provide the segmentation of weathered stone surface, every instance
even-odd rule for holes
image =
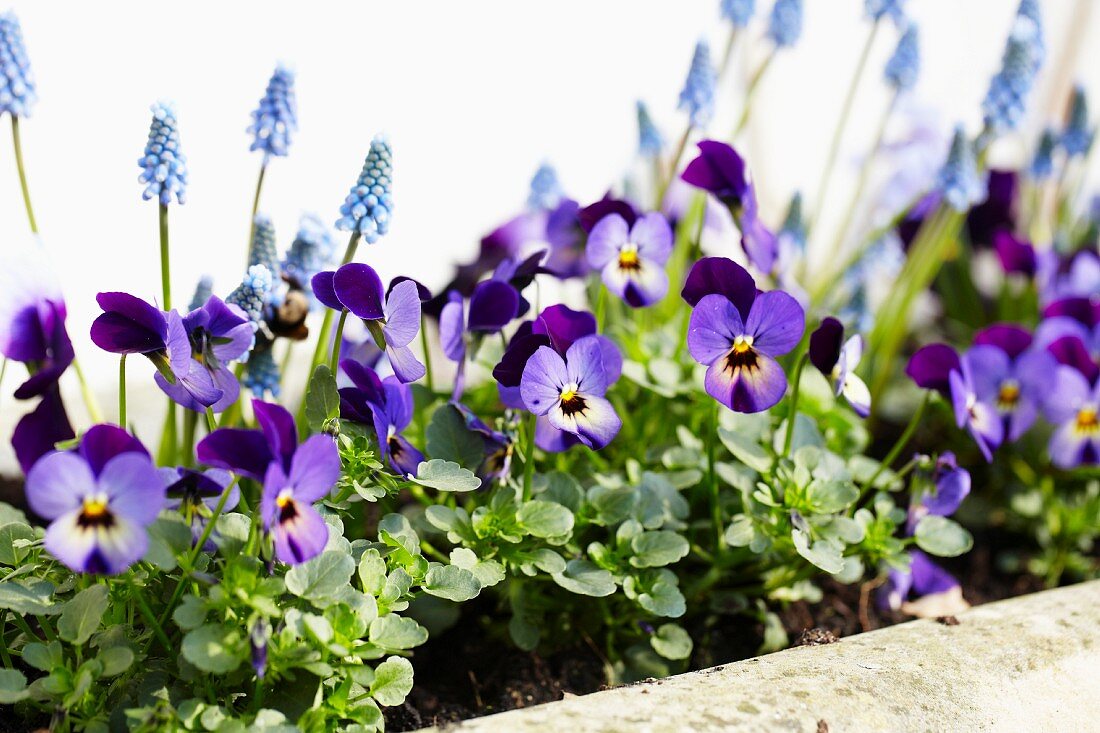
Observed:
[[[1100,580],[977,607],[958,616],[958,626],[924,619],[852,637],[831,644],[797,648],[716,668],[490,716],[446,728],[461,733],[546,733],[668,733],[680,731],[819,731],[846,733],[857,731],[1083,731],[1100,729]]]

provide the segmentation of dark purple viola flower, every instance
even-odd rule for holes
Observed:
[[[888,574],[887,581],[879,591],[878,602],[881,607],[896,611],[900,610],[920,615],[945,615],[933,609],[949,609],[953,612],[967,607],[961,596],[961,588],[957,580],[946,571],[935,563],[920,549],[910,549],[910,567],[905,570],[891,569]],[[922,605],[929,608],[930,613],[923,613],[921,602],[906,603],[911,595],[921,598],[932,597]]]
[[[1100,299],[1076,296],[1052,301],[1043,308],[1042,315],[1044,319],[1050,319],[1058,317],[1070,318],[1089,328],[1100,325]]]
[[[1027,332],[1006,324],[998,324],[979,332],[975,339],[975,348],[983,351],[977,362],[978,366],[972,372],[978,394],[988,395],[1004,423],[1003,438],[1008,441],[1015,441],[1031,427],[1037,416],[1056,364],[1052,355],[1041,349],[1028,349],[1032,338]]]
[[[373,268],[361,263],[348,263],[334,272],[321,272],[313,278],[312,284],[315,295],[324,305],[337,310],[346,310],[361,319],[370,331],[380,349],[384,350],[396,376],[404,382],[416,381],[426,374],[425,366],[415,357],[409,345],[419,332],[421,316],[420,292],[416,281],[406,280],[394,285],[387,297],[384,293],[381,280]]]
[[[1079,371],[1071,366],[1059,365],[1055,373],[1054,384],[1043,404],[1045,417],[1056,427],[1048,448],[1053,463],[1060,468],[1069,469],[1084,465],[1097,465],[1100,461],[1100,379],[1095,379],[1091,382]]]
[[[777,404],[786,392],[787,380],[784,371],[775,359],[793,349],[802,337],[805,324],[804,312],[796,300],[781,290],[754,294],[746,316],[726,295],[715,294],[706,295],[699,300],[691,315],[687,340],[689,351],[695,360],[708,367],[705,382],[707,393],[731,409],[741,412],[761,412]]]
[[[993,346],[974,346],[959,359],[960,364],[958,369],[951,371],[949,379],[951,397],[958,427],[966,429],[974,439],[986,460],[992,461],[992,452],[1005,440],[1004,422],[995,405],[998,395],[994,382],[998,380],[996,375],[1005,373],[1007,358],[1003,351]]]
[[[406,276],[397,276],[392,278],[386,292],[388,298],[392,293],[394,288],[398,285],[404,282],[412,282],[416,287],[419,299],[422,304],[432,300],[433,296],[429,288],[413,278]]]
[[[254,327],[246,314],[238,306],[227,304],[216,296],[211,296],[202,307],[193,311],[183,318],[183,324],[190,342],[192,359],[208,372],[215,388],[221,391],[221,397],[210,406],[214,412],[221,412],[237,401],[240,390],[238,381],[227,363],[239,359],[249,352],[254,342]],[[201,411],[206,407],[193,397],[181,380],[171,384],[159,371],[154,378],[160,388],[179,404],[196,411]]]
[[[24,474],[28,473],[30,469],[41,457],[54,450],[56,444],[74,438],[75,434],[66,412],[59,388],[55,386],[44,393],[41,400],[35,409],[21,418],[14,429],[11,440],[14,452]]]
[[[681,295],[692,307],[696,306],[703,297],[713,294],[723,295],[735,305],[744,320],[746,318],[758,292],[753,277],[742,267],[725,257],[707,257],[699,260],[693,265],[686,279]]]
[[[589,265],[600,272],[605,286],[632,307],[645,307],[656,303],[667,293],[669,281],[664,267],[672,253],[672,231],[667,221],[660,213],[650,213],[638,218],[632,226],[619,214],[612,213],[600,220],[590,231],[586,248],[586,255]]]
[[[1035,344],[1037,348],[1047,350],[1060,362],[1076,368],[1080,371],[1091,381],[1100,370],[1100,322],[1088,326],[1076,319],[1066,316],[1052,316],[1039,323],[1035,336]]]
[[[547,256],[547,249],[538,249],[524,258],[510,257],[501,262],[494,271],[491,280],[505,283],[515,289],[518,299],[518,305],[514,318],[523,317],[530,309],[530,303],[523,295],[523,291],[534,282],[536,276],[546,271],[542,265]],[[477,286],[471,297],[476,294]]]
[[[622,423],[611,404],[604,396],[608,386],[600,343],[595,337],[584,337],[573,343],[567,351],[564,358],[548,346],[541,346],[528,361],[523,372],[520,389],[524,405],[535,415],[546,416],[552,427],[575,436],[587,447],[597,450],[607,445],[617,435]]]
[[[580,225],[584,232],[590,234],[597,224],[611,214],[617,214],[622,217],[629,227],[633,226],[638,217],[638,212],[631,203],[625,200],[613,198],[609,192],[602,199],[579,210],[578,216]]]
[[[955,455],[951,452],[945,452],[938,457],[932,476],[932,492],[926,491],[910,505],[905,532],[911,536],[920,520],[926,515],[949,516],[954,514],[971,490],[971,476],[967,470],[959,467]]]
[[[951,347],[946,344],[934,343],[923,347],[913,354],[906,367],[906,373],[919,387],[939,392],[943,396],[949,399],[951,390],[949,374],[960,369],[960,362],[958,353]]]
[[[861,359],[863,344],[862,337],[856,333],[845,342],[843,325],[836,318],[826,317],[810,337],[809,356],[812,363],[830,382],[836,396],[844,396],[856,413],[865,418],[870,414],[871,399],[869,390],[863,380],[854,373]]]
[[[902,221],[898,223],[896,231],[905,249],[908,250],[926,220],[938,207],[942,200],[941,194],[936,190],[925,195],[907,211]]]
[[[232,473],[221,469],[210,469],[199,471],[185,467],[159,468],[159,473],[165,485],[168,498],[166,508],[178,510],[190,524],[194,542],[200,539],[205,528],[206,522],[218,505],[222,493],[232,480]],[[235,484],[230,490],[222,510],[228,511],[236,507],[240,499],[240,490]],[[207,550],[214,549],[208,542]]]
[[[1046,350],[1061,364],[1077,370],[1090,384],[1096,382],[1100,376],[1100,368],[1081,335],[1069,332],[1056,338],[1046,346]]]
[[[74,351],[65,326],[67,313],[65,303],[58,288],[40,262],[9,262],[5,260],[2,265],[5,269],[0,285],[3,289],[0,299],[0,352],[5,358],[26,364],[31,375],[13,394],[19,400],[42,395],[56,384],[61,375],[73,361]]]
[[[202,463],[213,467],[225,469],[258,481],[263,481],[270,463],[279,462],[285,474],[290,471],[292,458],[298,446],[298,434],[293,415],[280,405],[253,399],[252,403],[253,413],[261,430],[230,428],[219,428],[201,440],[196,448],[196,457]]]
[[[270,624],[263,618],[254,623],[249,635],[250,647],[250,661],[254,672],[260,681],[265,678],[268,656],[268,644],[271,633]]]
[[[455,380],[453,399],[459,399],[464,389],[465,362],[468,348],[477,346],[472,342],[479,341],[486,334],[500,332],[517,316],[520,308],[520,295],[516,288],[506,282],[498,280],[488,280],[478,284],[470,298],[468,315],[460,293],[453,291],[449,294],[447,303],[439,314],[439,335],[443,352],[447,358],[459,364]]]
[[[451,404],[461,415],[468,429],[481,437],[484,443],[484,456],[476,472],[477,476],[486,482],[506,480],[510,472],[515,442],[507,435],[491,428],[464,404],[456,402]]]
[[[314,435],[298,446],[291,457],[289,471],[285,471],[282,461],[271,461],[264,476],[260,505],[261,518],[265,529],[273,539],[276,558],[284,563],[297,564],[305,562],[322,552],[328,541],[327,524],[312,504],[328,494],[339,478],[341,465],[339,453],[333,440],[328,435]]]
[[[587,274],[588,270],[584,255],[584,241],[585,231],[581,225],[579,214],[580,208],[578,202],[565,198],[556,208],[548,212],[546,223],[546,240],[550,247],[549,254],[543,264],[543,270],[562,279],[581,277]]]
[[[415,475],[420,462],[424,461],[424,456],[401,433],[411,422],[414,409],[412,390],[408,385],[393,377],[382,379],[368,366],[344,359],[340,365],[352,380],[355,386],[340,389],[341,405],[341,416],[345,419],[374,426],[380,457],[401,475]]]
[[[998,347],[1011,359],[1017,359],[1032,346],[1033,339],[1030,333],[1024,328],[1016,324],[1008,323],[995,323],[977,332],[974,338],[974,345],[986,345]]]
[[[1007,230],[999,230],[993,234],[993,246],[1005,273],[1014,274],[1021,274],[1027,277],[1033,277],[1037,270],[1037,260],[1035,250],[1031,243],[1015,236]]]
[[[148,546],[147,528],[165,505],[165,487],[148,453],[132,436],[113,426],[99,425],[87,431],[77,451],[54,451],[42,457],[28,472],[26,484],[27,502],[36,514],[51,521],[46,533],[45,548],[72,571],[112,575],[120,573],[142,558]]]
[[[1001,230],[1014,230],[1016,223],[1016,213],[1019,185],[1018,175],[1015,171],[999,170],[991,170],[987,178],[986,195],[984,201],[972,207],[967,216],[967,225],[970,241],[980,246],[989,246],[993,243],[995,233]]]

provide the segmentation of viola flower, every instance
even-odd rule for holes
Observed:
[[[1053,350],[1061,362],[1074,367],[1090,378],[1094,371],[1081,356],[1082,352],[1090,357],[1096,368],[1100,372],[1100,303],[1094,304],[1084,298],[1069,298],[1053,302],[1044,309],[1044,319],[1038,326],[1035,336],[1035,347],[1051,351],[1052,346],[1057,343]],[[1060,342],[1067,336],[1080,342],[1080,349],[1070,341]]]
[[[778,48],[790,47],[796,44],[802,34],[803,18],[803,0],[775,0],[769,19],[769,25],[766,33],[767,37],[773,41]]]
[[[373,425],[381,459],[388,462],[395,472],[403,476],[416,475],[419,464],[426,458],[401,433],[411,422],[414,409],[414,403],[411,388],[392,376],[381,380],[371,367],[354,360],[344,359],[339,365],[355,386],[341,388],[339,392],[341,400],[341,417],[362,424]]]
[[[888,84],[898,92],[909,90],[915,86],[919,76],[920,66],[920,59],[918,29],[915,23],[910,22],[899,40],[894,53],[887,62],[884,71],[884,77]]]
[[[179,511],[190,524],[194,542],[197,542],[203,534],[207,520],[216,508],[225,489],[232,482],[232,475],[227,471],[220,469],[210,469],[200,471],[184,467],[166,468],[159,469],[159,473],[164,483],[168,499],[166,508]],[[230,490],[223,507],[223,511],[228,511],[236,507],[240,499],[240,490],[235,484]]]
[[[15,392],[16,399],[28,399],[42,394],[55,384],[74,359],[74,351],[66,328],[67,308],[59,287],[43,261],[44,253],[38,247],[29,247],[25,254],[5,256],[0,262],[0,352],[5,358],[27,365],[30,376]]]
[[[46,533],[45,548],[72,571],[110,575],[121,573],[143,557],[148,546],[147,528],[165,506],[165,488],[149,455],[137,440],[120,428],[108,425],[97,425],[88,430],[76,451],[53,451],[34,464],[27,476],[26,493],[28,504],[36,514],[51,521]]]
[[[882,607],[924,617],[935,617],[957,613],[969,607],[962,595],[961,586],[953,576],[935,563],[922,551],[916,548],[909,550],[910,565],[906,570],[890,569],[886,582],[878,592],[878,603]],[[919,600],[909,601],[911,595],[917,596]]]
[[[981,369],[973,372],[979,394],[992,395],[992,402],[1004,423],[1004,440],[1015,441],[1025,433],[1035,421],[1045,394],[1049,387],[1049,379],[1056,366],[1054,358],[1043,349],[1032,349],[1032,337],[1025,329],[1009,324],[995,324],[977,333],[974,340],[976,348],[983,348],[984,356],[980,359]]]
[[[644,102],[639,99],[636,103],[636,111],[639,135],[638,154],[644,158],[655,159],[660,156],[664,146],[664,140],[659,130],[653,120]]]
[[[990,170],[987,176],[984,199],[969,210],[966,221],[967,228],[971,241],[979,245],[991,245],[995,233],[1003,229],[1011,231],[1016,229],[1020,196],[1020,176],[1016,171]]]
[[[157,383],[165,393],[185,407],[216,405],[225,393],[215,383],[211,372],[195,359],[187,327],[177,311],[163,312],[142,300],[126,293],[118,292],[106,292],[97,294],[97,301],[104,311],[91,325],[91,339],[97,346],[111,353],[122,354],[144,354],[156,367],[160,378]],[[224,324],[229,327],[231,313],[227,314]]]
[[[254,137],[249,151],[262,150],[266,159],[271,156],[287,156],[292,137],[298,128],[296,99],[294,88],[295,74],[293,70],[279,63],[275,68],[257,108],[252,113],[252,123],[246,131]]]
[[[664,268],[672,252],[673,244],[672,231],[666,219],[661,214],[653,212],[642,216],[630,227],[620,214],[608,214],[592,230],[587,241],[586,254],[589,265],[600,272],[605,286],[632,307],[646,307],[659,301],[668,291],[668,276]]]
[[[777,404],[786,392],[787,380],[784,371],[775,359],[793,349],[801,338],[805,324],[803,309],[794,298],[782,291],[758,292],[750,275],[736,264],[722,258],[705,258],[694,265],[685,285],[683,297],[695,306],[689,324],[687,341],[690,354],[700,363],[708,366],[705,382],[706,391],[719,402],[738,412],[761,412]]]
[[[1100,464],[1100,378],[1094,377],[1091,381],[1075,367],[1060,364],[1055,373],[1054,384],[1043,404],[1046,418],[1056,427],[1048,448],[1053,463],[1060,468],[1069,469],[1084,465],[1089,466]]]
[[[1056,300],[1076,297],[1096,300],[1096,294],[1100,292],[1100,255],[1086,247],[1068,256],[1059,256],[1053,253],[1039,262],[1037,277],[1039,282],[1041,301],[1046,304]]]
[[[1007,369],[1002,351],[996,347],[979,345],[973,347],[959,358],[959,367],[949,373],[950,394],[958,428],[966,428],[974,439],[986,460],[992,462],[992,452],[1003,442],[1005,435],[1004,422],[995,404],[1002,396],[993,384]],[[1017,404],[1008,404],[1008,410],[1016,410]],[[1017,394],[1013,399],[1019,400]]]
[[[20,22],[14,12],[8,11],[0,14],[0,115],[6,112],[15,117],[29,117],[37,98],[35,80],[25,48]]]
[[[164,102],[159,102],[151,106],[152,119],[143,157],[137,163],[143,169],[138,181],[146,185],[142,199],[158,198],[160,204],[166,206],[175,198],[179,204],[185,204],[188,179],[186,157],[181,153],[177,119],[174,106]]]
[[[320,273],[311,280],[315,296],[325,305],[336,310],[346,310],[361,319],[370,331],[379,348],[384,350],[396,376],[404,383],[415,381],[426,375],[425,366],[417,360],[409,346],[418,334],[421,323],[421,303],[416,282],[408,280],[398,283],[386,296],[380,278],[374,269],[362,263],[348,263],[334,272],[328,271]]]
[[[1037,259],[1035,250],[1031,243],[1015,236],[1010,231],[1000,230],[993,235],[993,243],[994,249],[1006,274],[1021,274],[1029,278],[1035,276],[1037,269]]]
[[[809,357],[814,366],[830,381],[836,396],[843,395],[858,415],[865,418],[870,414],[871,396],[866,384],[854,373],[862,354],[863,342],[860,334],[855,334],[844,342],[844,327],[836,318],[826,317],[811,336],[809,347]]]
[[[334,224],[337,230],[359,232],[368,243],[373,243],[388,232],[393,209],[392,190],[392,151],[385,137],[375,135],[356,185],[351,190],[340,208],[341,217]]]
[[[525,315],[530,309],[530,303],[523,295],[523,291],[533,283],[537,275],[546,271],[542,264],[547,255],[547,250],[539,249],[522,258],[514,257],[505,258],[496,268],[492,275],[491,280],[507,284],[516,291],[518,299],[518,305],[514,314],[508,320]],[[489,321],[502,321],[506,315],[512,312],[510,306],[510,298],[507,297],[499,304],[503,314]],[[479,286],[475,287],[471,297],[476,293]]]
[[[439,321],[439,336],[444,356],[460,365],[456,376],[453,400],[457,400],[463,392],[466,355],[469,339],[479,339],[486,334],[499,332],[518,315],[520,296],[516,288],[501,280],[488,280],[478,284],[470,298],[469,313],[467,317],[462,297],[455,291],[450,292],[448,302],[441,311]]]
[[[597,450],[607,445],[617,435],[622,423],[611,404],[604,396],[608,386],[599,342],[591,337],[585,337],[573,343],[567,351],[564,358],[549,346],[540,346],[527,362],[521,378],[520,391],[525,406],[536,415],[545,415],[553,427],[573,435],[588,447]]]
[[[700,39],[696,45],[689,72],[679,96],[678,108],[688,113],[691,127],[704,129],[713,116],[715,104],[715,89],[717,81],[717,73],[711,61],[709,45],[705,39]]]
[[[917,525],[924,516],[933,515],[948,517],[955,513],[965,498],[969,495],[972,483],[970,473],[965,469],[959,467],[954,452],[945,452],[938,457],[933,471],[931,485],[932,491],[925,490],[910,504],[906,526],[906,534],[910,536],[915,532]]]
[[[1091,147],[1096,131],[1090,127],[1089,115],[1086,94],[1083,86],[1077,84],[1074,88],[1066,127],[1059,141],[1067,156],[1071,158],[1086,155]]]
[[[514,447],[514,441],[509,435],[491,428],[464,404],[452,401],[452,405],[463,418],[468,429],[481,437],[484,443],[484,458],[474,473],[485,482],[505,481],[510,473]]]

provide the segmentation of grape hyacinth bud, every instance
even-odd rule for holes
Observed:
[[[965,211],[973,204],[982,199],[985,193],[984,187],[979,177],[974,149],[960,124],[955,130],[947,159],[938,176],[937,187],[951,207],[958,211]]]
[[[250,267],[256,265],[264,265],[271,273],[273,278],[277,278],[279,273],[279,266],[276,248],[275,230],[271,218],[263,214],[259,214],[255,217],[253,236],[249,251],[248,263]]]
[[[644,102],[640,100],[636,103],[639,137],[638,153],[645,158],[655,158],[659,156],[664,145],[664,141],[659,130],[653,121]]]
[[[1028,20],[1033,23],[1037,31],[1035,41],[1036,43],[1035,50],[1037,54],[1037,63],[1041,64],[1045,54],[1045,45],[1043,37],[1043,24],[1038,0],[1021,0],[1017,10],[1017,16]]]
[[[168,205],[174,196],[179,205],[185,203],[188,178],[185,156],[180,152],[180,143],[175,111],[171,103],[159,102],[151,106],[152,117],[148,138],[143,157],[137,162],[143,170],[138,181],[146,185],[142,199],[158,198],[161,205]]]
[[[189,305],[189,311],[194,311],[204,306],[207,301],[213,294],[213,280],[211,276],[207,275],[203,275],[199,280],[197,284],[192,298]]]
[[[530,190],[527,202],[528,207],[532,209],[543,209],[547,210],[555,208],[562,199],[563,194],[556,170],[550,164],[544,163],[536,171],[530,182]]]
[[[368,243],[373,243],[388,232],[393,206],[391,191],[392,183],[392,151],[385,136],[377,135],[373,140],[357,183],[351,190],[340,208],[341,216],[334,225],[339,231],[358,231]]]
[[[872,21],[876,22],[880,20],[884,17],[888,16],[896,23],[901,23],[904,18],[904,0],[865,0],[865,11],[867,15]]]
[[[678,108],[687,111],[692,127],[701,128],[705,127],[713,116],[715,104],[715,89],[717,78],[715,69],[711,62],[709,45],[706,40],[700,39],[696,46],[689,72],[679,98]]]
[[[1003,56],[1001,69],[993,78],[982,106],[986,127],[995,133],[1015,130],[1022,121],[1025,111],[1026,99],[1033,85],[1044,54],[1041,24],[1039,20],[1037,4],[1033,7],[1026,0],[1021,5],[1008,38]]]
[[[807,235],[807,229],[803,214],[803,201],[801,192],[795,192],[791,199],[783,225],[777,236],[781,238],[786,238],[801,251],[805,250]]]
[[[733,26],[737,28],[743,28],[747,26],[755,11],[755,0],[721,0],[721,13],[723,17],[730,21]]]
[[[20,22],[13,11],[0,14],[0,115],[6,112],[16,117],[29,117],[33,106],[37,100],[36,85],[24,44]]]
[[[252,112],[253,121],[247,131],[254,136],[250,151],[260,150],[264,151],[265,156],[287,156],[292,136],[297,130],[297,108],[294,88],[295,72],[280,63],[272,75],[256,110]]]
[[[257,348],[249,357],[244,375],[242,377],[242,384],[256,397],[262,399],[269,395],[276,399],[280,394],[281,373],[269,344],[269,348]]]
[[[225,299],[226,303],[236,305],[242,309],[253,323],[259,323],[263,318],[264,308],[273,285],[272,272],[264,264],[258,264],[250,266],[240,285]]]
[[[1067,124],[1060,141],[1062,147],[1069,157],[1084,156],[1089,150],[1092,144],[1095,132],[1089,125],[1087,98],[1084,88],[1079,85],[1074,88]]]
[[[1041,181],[1049,178],[1053,171],[1053,155],[1058,142],[1054,131],[1048,127],[1042,132],[1035,154],[1029,167],[1029,173],[1034,180]]]
[[[908,90],[915,86],[919,75],[920,67],[919,40],[917,26],[911,22],[901,37],[893,54],[885,66],[884,75],[888,84],[899,92]]]
[[[336,246],[335,240],[330,230],[316,214],[308,213],[300,217],[297,235],[287,251],[281,266],[284,275],[307,288],[313,276],[327,267],[333,258]]]
[[[769,25],[766,33],[767,37],[773,41],[778,48],[790,47],[796,44],[802,34],[803,14],[803,0],[776,0],[773,6],[769,20]]]

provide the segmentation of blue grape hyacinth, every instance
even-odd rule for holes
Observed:
[[[664,140],[659,130],[652,119],[645,103],[639,100],[636,104],[639,138],[638,152],[644,158],[655,158],[659,156],[664,146]]]
[[[937,186],[948,204],[957,211],[965,211],[973,204],[981,200],[985,193],[985,188],[979,177],[974,149],[961,125],[955,129],[947,159],[938,176]]]
[[[297,130],[297,107],[294,87],[295,75],[294,71],[279,63],[272,75],[256,110],[251,113],[253,121],[247,131],[254,137],[250,147],[251,151],[262,150],[266,156],[287,156],[293,135]]]
[[[1021,5],[1010,32],[1002,59],[1001,68],[991,81],[990,86],[982,105],[985,124],[990,131],[997,133],[1016,130],[1024,118],[1027,97],[1031,90],[1044,56],[1042,29],[1037,6],[1024,1]]]
[[[161,205],[168,205],[174,197],[179,204],[185,203],[188,178],[185,155],[181,154],[177,120],[174,108],[170,103],[159,102],[151,106],[152,116],[149,133],[143,156],[138,162],[142,170],[138,180],[146,185],[143,195],[145,201],[156,197]]]
[[[557,173],[554,167],[547,163],[542,163],[537,170],[530,181],[530,190],[527,202],[528,207],[532,209],[543,209],[547,210],[555,208],[562,199],[563,193]]]
[[[327,267],[334,257],[336,244],[330,230],[316,214],[306,213],[300,219],[297,235],[288,249],[281,265],[283,275],[311,293],[310,284],[312,277]]]
[[[1090,149],[1096,132],[1090,126],[1087,99],[1084,88],[1079,85],[1074,87],[1067,124],[1060,140],[1061,146],[1069,157],[1085,156]]]
[[[341,217],[334,223],[338,230],[359,232],[368,243],[373,243],[388,232],[393,206],[391,190],[392,184],[392,152],[389,144],[384,136],[378,135],[373,140],[357,183],[351,190],[340,208]]]
[[[692,127],[701,128],[705,127],[713,116],[715,104],[715,90],[717,79],[716,71],[711,61],[709,45],[706,40],[701,39],[697,43],[687,78],[680,94],[678,108],[688,113]]]
[[[248,263],[250,267],[256,265],[263,265],[271,272],[273,277],[277,278],[280,270],[276,246],[276,237],[273,222],[269,216],[259,213],[254,220],[253,238],[250,245]]]
[[[723,17],[730,21],[733,26],[737,28],[743,28],[747,26],[755,11],[755,0],[721,0],[721,13]]]
[[[265,306],[273,286],[273,279],[271,271],[264,265],[259,264],[250,266],[240,285],[226,298],[225,302],[240,307],[248,316],[251,322],[258,325],[263,319]]]
[[[17,117],[28,117],[37,98],[35,81],[25,49],[21,27],[17,16],[12,11],[0,13],[0,114],[7,113]]]
[[[766,35],[780,48],[794,46],[801,36],[803,21],[803,0],[776,0],[773,6]]]
[[[865,0],[865,11],[867,15],[871,20],[876,22],[880,20],[884,17],[889,17],[896,23],[901,23],[904,19],[904,0]]]
[[[884,75],[888,84],[899,92],[911,89],[917,83],[920,69],[919,38],[917,26],[911,23],[900,38],[896,49],[885,66]]]
[[[1058,143],[1058,139],[1052,129],[1047,127],[1040,137],[1036,151],[1029,167],[1029,173],[1034,180],[1039,181],[1047,179],[1053,173],[1053,155]]]
[[[248,360],[246,369],[241,382],[255,396],[261,399],[268,395],[272,397],[279,397],[280,391],[281,373],[271,348],[257,348]]]

